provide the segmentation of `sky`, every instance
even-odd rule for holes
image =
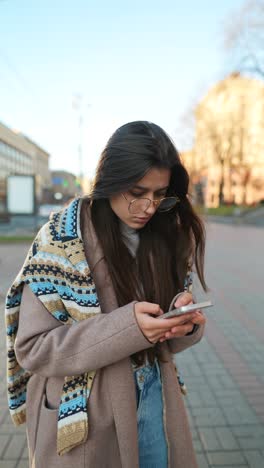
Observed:
[[[51,154],[50,168],[67,170],[79,176],[81,171],[92,178],[101,152],[112,133],[124,123],[135,120],[149,120],[163,127],[172,137],[179,148],[184,130],[184,117],[194,103],[199,101],[214,83],[225,76],[228,71],[227,56],[222,45],[225,25],[244,2],[243,0],[223,0],[216,2],[209,0],[136,0],[132,1],[118,0],[0,0],[0,122],[25,134]],[[81,142],[82,160],[80,164],[78,149]]]

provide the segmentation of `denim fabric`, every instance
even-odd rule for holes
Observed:
[[[168,464],[167,446],[164,429],[163,416],[163,408],[162,389],[160,371],[158,361],[153,366],[147,365],[134,371],[138,407],[137,411],[138,431],[139,459],[139,464],[140,468],[167,468]]]

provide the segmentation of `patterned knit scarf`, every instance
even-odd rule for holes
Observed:
[[[13,421],[18,426],[26,421],[26,389],[31,373],[21,368],[17,361],[14,346],[19,320],[19,315],[23,286],[27,284],[52,316],[64,324],[70,324],[93,316],[101,312],[94,283],[85,255],[80,230],[80,217],[81,199],[75,199],[69,206],[58,213],[53,214],[49,222],[42,227],[32,245],[22,268],[8,292],[6,302],[7,356],[8,397],[9,407]],[[65,377],[58,414],[57,449],[58,454],[62,455],[86,440],[88,435],[88,424],[87,403],[95,375],[95,370],[75,377],[73,376]]]

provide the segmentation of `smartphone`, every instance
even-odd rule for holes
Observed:
[[[181,315],[185,314],[185,313],[193,311],[197,309],[201,309],[210,307],[214,304],[211,303],[211,301],[207,301],[203,302],[182,306],[176,309],[174,309],[164,314],[157,317],[159,319],[165,319],[170,318]]]

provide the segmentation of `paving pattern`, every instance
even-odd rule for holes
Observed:
[[[193,437],[199,462],[199,468],[236,467],[264,468],[264,324],[263,263],[262,245],[264,232],[260,228],[219,225],[208,225],[207,232],[206,278],[210,289],[209,295],[215,304],[214,309],[208,309],[206,335],[199,344],[177,356],[177,363],[183,373],[189,391],[186,401],[193,432]],[[197,298],[204,298],[200,288],[196,288]]]

